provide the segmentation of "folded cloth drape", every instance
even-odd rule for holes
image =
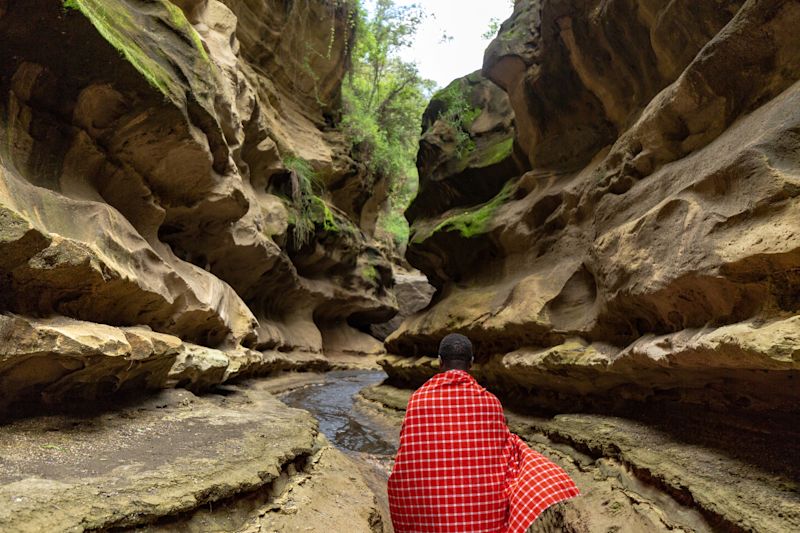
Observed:
[[[409,401],[401,433],[400,445],[388,486],[390,511],[396,533],[523,533],[548,506],[578,495],[579,491],[565,471],[545,457],[531,449],[507,428],[501,404],[497,398],[482,387],[465,371],[452,370],[436,375],[415,392]]]

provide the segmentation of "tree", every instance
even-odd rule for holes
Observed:
[[[502,20],[496,17],[492,17],[489,22],[489,26],[485,32],[481,36],[483,40],[490,41],[496,37],[499,31],[502,24]],[[512,13],[515,8],[515,0],[509,0],[508,2],[512,11]]]
[[[361,4],[357,7],[355,45],[352,55],[352,66],[343,86],[343,127],[351,139],[353,155],[366,164],[368,169],[377,177],[390,180],[390,208],[382,218],[383,227],[394,235],[396,243],[403,246],[408,236],[408,227],[402,214],[416,192],[417,178],[415,163],[421,117],[435,84],[421,77],[415,64],[403,61],[399,56],[400,51],[411,44],[416,30],[424,15],[419,5],[398,6],[391,0],[377,0],[371,17]]]

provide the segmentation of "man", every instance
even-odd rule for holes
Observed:
[[[410,397],[403,425],[398,453],[388,487],[391,516],[396,533],[440,532],[445,533],[523,533],[548,506],[578,495],[578,489],[562,469],[530,448],[507,428],[501,404],[496,397],[480,386],[468,372],[473,361],[472,344],[464,335],[450,334],[441,341],[439,349],[441,372],[429,380]]]

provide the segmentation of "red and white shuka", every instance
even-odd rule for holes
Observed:
[[[548,506],[579,495],[578,489],[564,470],[540,454],[532,450],[507,428],[501,404],[495,396],[484,389],[465,371],[452,370],[435,375],[413,394],[409,402],[400,438],[400,446],[388,486],[391,516],[396,533],[523,533]]]

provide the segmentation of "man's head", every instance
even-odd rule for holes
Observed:
[[[441,361],[441,366],[442,370],[468,370],[471,366],[473,359],[472,343],[466,336],[458,334],[449,334],[442,339],[439,346],[439,350],[438,354]]]

